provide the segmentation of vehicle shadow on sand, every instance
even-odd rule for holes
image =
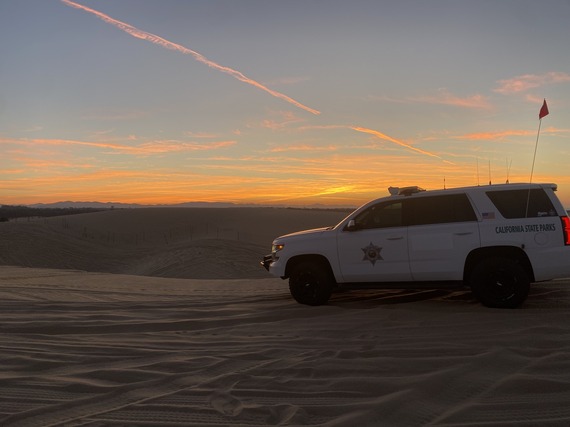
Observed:
[[[382,305],[392,305],[431,301],[446,302],[460,304],[481,305],[468,288],[460,288],[458,289],[377,289],[345,290],[335,291],[327,305],[350,309],[365,309],[372,308]],[[570,279],[533,284],[531,288],[527,299],[519,309],[538,309],[561,308],[570,309]]]
[[[387,305],[404,304],[424,301],[437,300],[460,301],[463,303],[479,303],[472,295],[470,290],[456,289],[451,290],[446,289],[367,289],[362,290],[338,291],[334,293],[328,303],[330,305],[344,308],[359,309],[373,308],[379,305]]]

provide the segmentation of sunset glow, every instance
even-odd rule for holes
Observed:
[[[2,48],[0,115],[0,204],[35,204],[67,200],[159,204],[199,201],[296,206],[355,206],[388,193],[387,186],[417,185],[429,189],[506,182],[528,182],[543,99],[547,98],[550,114],[542,119],[533,182],[557,182],[561,201],[570,209],[570,101],[570,60],[564,54],[570,34],[570,9],[553,0],[520,8],[515,0],[487,3],[465,1],[404,3],[360,0],[327,8],[327,2],[267,2],[255,0],[218,0],[209,2],[60,0],[56,1],[21,0],[0,6]]]

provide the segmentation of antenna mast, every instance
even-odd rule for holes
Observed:
[[[478,156],[476,159],[476,164],[477,180],[477,186],[480,186],[479,177],[479,171],[478,160]]]

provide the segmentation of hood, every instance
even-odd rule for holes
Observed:
[[[323,227],[321,228],[305,230],[297,232],[292,233],[278,237],[276,240],[285,239],[312,234],[318,234],[331,229],[331,227]]]

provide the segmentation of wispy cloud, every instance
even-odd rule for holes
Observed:
[[[127,145],[105,142],[94,142],[73,140],[55,139],[5,139],[0,139],[0,143],[25,145],[70,146],[80,146],[91,147],[115,151],[128,154],[143,155],[148,155],[177,152],[200,151],[205,151],[214,150],[231,146],[236,144],[236,141],[231,140],[225,141],[218,141],[207,143],[186,142],[175,140],[167,140],[147,142],[137,145]]]
[[[466,140],[502,140],[507,139],[510,137],[519,137],[536,136],[536,130],[502,130],[504,131],[471,133],[454,137],[454,138]],[[560,135],[569,133],[570,131],[569,129],[562,129],[551,127],[549,127],[542,130],[542,134]]]
[[[502,140],[514,136],[527,136],[531,135],[536,134],[536,131],[522,130],[505,130],[507,131],[490,132],[486,132],[472,133],[463,135],[456,137],[457,139],[470,140]]]
[[[263,128],[274,130],[278,130],[286,128],[298,123],[305,121],[297,116],[292,112],[288,111],[277,111],[271,113],[271,118],[263,120],[260,125],[254,126],[253,127],[261,126]]]
[[[477,94],[465,97],[458,96],[452,93],[447,88],[441,88],[437,93],[430,95],[423,95],[399,98],[387,97],[374,97],[374,99],[380,99],[386,101],[398,103],[411,104],[419,103],[437,105],[446,105],[470,109],[491,109],[492,106],[487,97]]]
[[[570,74],[563,72],[549,72],[547,73],[538,75],[534,74],[528,74],[517,76],[509,79],[499,80],[498,83],[498,87],[494,91],[498,93],[506,95],[523,92],[538,87],[551,84],[563,83],[570,82]]]
[[[91,164],[72,162],[73,161],[59,160],[40,159],[25,157],[14,157],[14,160],[26,166],[26,168],[43,170],[54,169],[89,169],[95,166]]]
[[[350,128],[359,132],[370,134],[376,137],[393,143],[412,151],[431,157],[437,158],[449,163],[448,161],[444,160],[439,156],[431,152],[414,147],[404,142],[397,139],[393,138],[378,131],[371,129],[360,127],[354,126]]]
[[[329,187],[322,190],[315,194],[315,196],[329,195],[333,194],[344,193],[349,192],[355,189],[357,187],[354,185],[343,185],[341,186]]]
[[[143,144],[136,148],[145,154],[178,152],[191,151],[206,151],[229,147],[236,144],[236,141],[231,140],[225,141],[220,141],[203,144],[192,142],[182,142],[175,140],[169,140],[165,141],[156,141]]]
[[[193,138],[202,139],[200,138],[208,139],[219,138],[219,135],[212,133],[201,132],[197,132],[187,131],[189,132],[185,132],[185,135],[189,137]]]
[[[347,129],[351,129],[351,127],[350,126],[342,125],[306,125],[308,126],[303,126],[296,128],[300,131],[317,130],[330,130]]]
[[[433,104],[454,106],[462,108],[475,109],[489,109],[493,107],[485,96],[477,94],[466,97],[460,97],[451,93],[446,89],[440,89],[436,95],[426,96],[421,96],[409,98],[411,101],[415,102]]]
[[[3,175],[16,175],[21,174],[27,172],[27,170],[25,169],[3,169],[1,173]]]
[[[330,145],[328,146],[299,145],[298,145],[291,145],[287,146],[283,146],[275,147],[269,150],[269,152],[277,153],[278,152],[290,152],[294,151],[303,152],[326,152],[337,151],[338,147]]]
[[[201,54],[195,51],[178,44],[172,42],[156,35],[139,29],[131,25],[113,18],[103,13],[69,0],[60,0],[64,3],[72,7],[83,10],[96,16],[105,22],[118,28],[136,38],[142,39],[171,50],[173,50],[193,56],[196,60],[212,68],[227,74],[241,81],[264,91],[275,97],[283,100],[297,107],[316,115],[320,114],[319,111],[306,106],[284,94],[273,90],[258,82],[231,68],[216,63],[210,60]]]

